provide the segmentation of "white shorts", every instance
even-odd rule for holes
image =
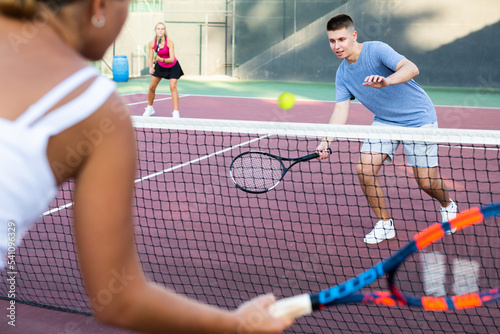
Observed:
[[[425,142],[403,142],[403,146],[405,151],[406,159],[408,165],[413,167],[426,168],[434,167],[438,166],[438,147],[437,143]],[[395,153],[401,142],[402,141],[396,140],[366,139],[363,144],[360,152],[375,152],[388,154],[388,156],[384,162],[388,163],[392,162]],[[374,121],[371,126],[393,127],[396,125],[390,125],[385,123]],[[424,125],[420,128],[437,128],[438,126],[437,122]]]

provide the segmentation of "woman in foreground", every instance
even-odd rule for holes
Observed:
[[[41,214],[55,196],[59,185],[67,179],[76,178],[76,185],[74,195],[74,229],[79,261],[83,279],[93,311],[98,320],[111,325],[151,333],[279,333],[291,325],[293,319],[275,319],[267,310],[274,300],[273,296],[262,296],[244,304],[235,311],[228,311],[193,301],[146,280],[135,247],[132,212],[134,181],[136,166],[136,144],[128,109],[115,92],[114,84],[87,65],[87,60],[99,60],[118,35],[128,14],[129,0],[76,0],[70,1],[0,0],[0,72],[2,76],[0,83],[0,191],[0,223],[3,227],[0,231],[0,269],[6,266],[4,255],[10,245],[20,243],[22,234]],[[11,238],[6,231],[11,222],[16,226],[16,238]],[[121,279],[121,285],[117,283],[117,274]]]

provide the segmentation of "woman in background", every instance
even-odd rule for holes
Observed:
[[[172,40],[167,38],[166,25],[162,22],[158,22],[155,27],[155,31],[156,35],[154,40],[149,43],[149,71],[152,76],[148,94],[148,104],[142,116],[152,116],[155,112],[153,105],[156,89],[162,78],[168,79],[169,81],[173,107],[172,118],[179,118],[179,96],[177,88],[177,80],[184,74],[179,62],[175,57],[174,44]]]
[[[134,239],[133,210],[134,181],[137,161],[135,139],[128,108],[115,91],[114,83],[99,75],[95,69],[87,64],[87,60],[99,60],[118,35],[127,17],[129,0],[0,0],[0,116],[0,270],[7,265],[5,254],[9,247],[20,244],[22,235],[48,206],[55,196],[59,185],[70,178],[77,179],[74,194],[74,228],[77,253],[82,276],[92,309],[97,319],[107,324],[148,333],[280,333],[292,323],[291,319],[273,318],[267,310],[274,300],[272,296],[262,296],[244,304],[235,311],[229,311],[196,302],[147,280],[142,270]],[[116,288],[116,273],[126,279],[127,285],[120,289]],[[113,291],[112,298],[103,303],[100,294],[104,291]],[[9,234],[9,228],[15,228],[15,233]]]

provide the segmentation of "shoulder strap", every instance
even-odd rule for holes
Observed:
[[[98,74],[97,70],[90,65],[79,70],[58,84],[39,100],[32,105],[20,116],[16,119],[15,123],[20,126],[30,126],[38,120],[45,114],[55,105],[68,94],[92,77]]]
[[[44,131],[50,135],[55,135],[87,118],[104,104],[115,90],[116,86],[114,83],[105,77],[99,76],[84,92],[74,99],[44,116],[36,125],[37,128],[44,129]]]

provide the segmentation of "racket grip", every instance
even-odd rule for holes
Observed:
[[[331,148],[328,147],[328,148],[324,150],[326,151],[330,154],[332,154],[332,152]],[[310,155],[315,155],[315,157],[319,157],[320,155],[320,154],[316,152]]]
[[[303,294],[296,296],[287,298],[276,301],[274,304],[270,306],[269,311],[274,317],[279,318],[283,318],[292,319],[304,316],[312,313],[312,307],[311,298],[309,294]]]

